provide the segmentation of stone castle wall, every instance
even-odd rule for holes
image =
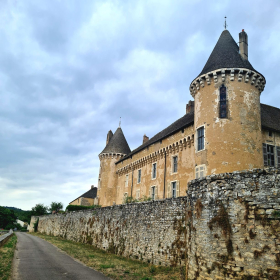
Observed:
[[[66,215],[58,214],[40,217],[38,231],[49,235],[60,236],[69,240],[91,244],[99,248],[121,255],[160,265],[185,265],[186,237],[185,224],[184,220],[186,205],[186,197],[163,200],[142,203],[110,206],[94,210],[70,212]]]
[[[189,279],[280,279],[280,170],[275,169],[265,170],[258,169],[252,171],[228,173],[208,176],[204,178],[191,181],[188,185],[187,196],[178,198],[100,208],[92,211],[79,211],[56,215],[42,216],[39,220],[39,231],[72,240],[91,244],[100,248],[129,257],[156,264],[186,266],[186,274]]]

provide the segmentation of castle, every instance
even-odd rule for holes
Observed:
[[[122,204],[126,197],[132,197],[138,199],[149,197],[154,200],[174,197],[185,196],[188,182],[208,175],[272,166],[280,168],[280,109],[260,103],[260,95],[264,88],[266,81],[264,76],[253,68],[248,59],[248,37],[244,29],[239,34],[239,47],[228,30],[224,30],[221,35],[202,71],[191,83],[190,92],[195,101],[190,101],[186,106],[186,114],[150,139],[144,134],[142,145],[131,151],[121,128],[117,128],[116,132],[108,131],[106,146],[99,155],[100,167],[97,196],[99,205],[106,206],[117,204]]]

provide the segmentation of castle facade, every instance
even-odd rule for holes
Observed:
[[[214,174],[268,167],[280,167],[280,109],[260,103],[260,95],[264,89],[266,81],[264,76],[253,68],[248,59],[248,37],[244,29],[239,35],[239,47],[227,29],[221,35],[202,71],[191,83],[190,92],[195,101],[189,101],[186,107],[186,114],[150,139],[144,135],[142,145],[131,151],[120,126],[114,134],[110,130],[107,135],[106,148],[99,154],[100,168],[97,196],[99,205],[106,206],[123,203],[126,197],[141,199],[149,197],[153,199],[160,199],[185,196],[188,182],[192,180]]]

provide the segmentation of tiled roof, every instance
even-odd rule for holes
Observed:
[[[191,112],[187,114],[186,114],[182,117],[160,132],[146,142],[118,161],[117,163],[122,161],[130,157],[134,154],[144,149],[150,145],[161,140],[175,133],[180,130],[193,124],[194,122],[194,114],[195,113]]]
[[[144,149],[150,145],[155,143],[193,124],[194,122],[194,111],[185,115],[160,132],[153,137],[149,140],[128,154],[117,162],[118,163],[130,157]],[[263,104],[261,104],[261,121],[262,127],[276,131],[280,131],[280,109],[278,108]]]
[[[280,109],[278,108],[263,104],[261,104],[261,121],[262,127],[266,128],[271,130],[280,132]]]
[[[248,60],[244,60],[239,53],[239,47],[233,38],[228,30],[224,30],[221,35],[205,65],[199,76],[218,69],[225,68],[245,68],[251,70],[256,71]]]
[[[69,203],[71,203],[79,198],[92,198],[92,199],[96,198],[97,194],[97,187],[94,187],[90,189],[90,190],[86,192],[82,195],[78,197],[72,201]]]
[[[101,153],[114,153],[129,154],[131,151],[125,137],[121,128],[119,127],[113,135],[111,139],[104,149]]]

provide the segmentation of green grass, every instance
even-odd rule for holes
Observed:
[[[168,280],[172,279],[177,280],[186,280],[181,275],[179,267],[166,267],[153,265],[136,260],[134,260],[106,252],[103,250],[96,248],[91,245],[74,242],[58,237],[44,235],[39,233],[30,233],[41,238],[42,238],[56,246],[67,253],[69,255],[77,259],[86,265],[101,272],[105,275],[113,279],[138,280]]]
[[[17,239],[16,235],[13,235],[8,241],[8,242],[1,247],[0,248],[0,280],[9,280],[12,272],[12,263],[14,254],[15,246],[16,248]]]

